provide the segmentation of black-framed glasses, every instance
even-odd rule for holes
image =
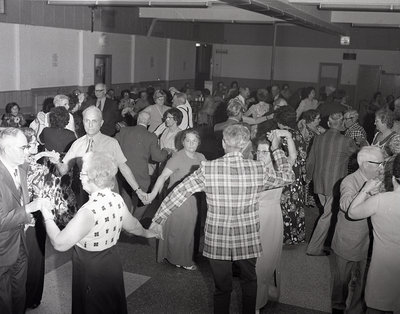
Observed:
[[[377,165],[379,167],[380,166],[384,166],[385,162],[386,161],[377,162],[379,161],[366,161],[369,163]]]
[[[104,89],[96,89],[95,92],[100,92],[104,91]]]

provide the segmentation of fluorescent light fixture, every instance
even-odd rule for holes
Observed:
[[[200,47],[202,45],[199,43],[194,44],[197,46],[195,47]]]
[[[358,4],[360,5],[344,4],[325,4],[321,3],[318,8],[321,10],[347,11],[372,12],[400,12],[400,5],[366,5]]]
[[[46,2],[51,5],[71,5],[94,6],[125,6],[148,7],[179,7],[202,8],[206,8],[219,1],[214,0],[175,0],[161,0],[155,1],[147,0],[149,1],[141,0],[50,0]]]
[[[398,24],[377,24],[359,23],[352,23],[351,25],[352,27],[365,28],[393,28],[397,29],[400,28],[400,25]]]

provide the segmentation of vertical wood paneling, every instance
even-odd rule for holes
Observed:
[[[21,9],[20,18],[20,23],[25,24],[31,24],[32,8],[32,1],[25,1],[21,6],[20,11]]]
[[[65,6],[64,9],[64,27],[67,28],[74,29],[76,24],[76,18],[75,11],[74,7],[69,6]]]
[[[55,24],[54,20],[55,14],[55,10],[56,6],[54,5],[45,5],[44,8],[44,21],[43,19],[44,26],[54,26]]]
[[[53,12],[54,16],[53,21],[53,25],[51,26],[63,28],[67,28],[66,23],[66,19],[65,14],[66,6],[54,6],[54,10]]]
[[[44,2],[40,2],[37,1],[33,2],[32,1],[31,18],[31,23],[34,25],[44,25],[44,9],[45,5]]]

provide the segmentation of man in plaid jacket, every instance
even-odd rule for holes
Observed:
[[[214,313],[222,314],[229,313],[230,297],[232,289],[232,262],[236,263],[241,271],[241,277],[243,313],[255,314],[255,306],[257,287],[257,282],[255,268],[256,260],[261,254],[262,250],[259,233],[258,196],[262,190],[282,186],[293,182],[294,174],[283,151],[278,149],[280,140],[279,130],[274,130],[271,136],[272,142],[271,146],[273,159],[277,170],[267,166],[262,162],[243,158],[242,152],[250,142],[250,132],[246,126],[238,124],[226,127],[223,132],[223,147],[226,154],[217,160],[203,162],[198,170],[184,180],[165,198],[153,219],[153,223],[150,228],[156,230],[162,238],[162,226],[172,211],[181,205],[188,197],[194,193],[202,191],[206,193],[208,208],[205,230],[205,239],[203,255],[209,258],[215,284],[214,303]]]

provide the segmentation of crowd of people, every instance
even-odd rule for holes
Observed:
[[[400,273],[400,198],[400,98],[388,97],[385,102],[380,93],[375,94],[372,102],[360,108],[352,105],[344,92],[330,87],[319,91],[318,100],[315,88],[309,87],[292,92],[287,84],[281,88],[277,85],[252,91],[235,81],[228,87],[219,81],[213,90],[194,91],[188,83],[181,89],[156,90],[152,88],[123,90],[119,98],[102,83],[96,84],[89,94],[74,89],[70,95],[59,95],[44,101],[42,109],[29,125],[16,102],[7,104],[0,131],[0,170],[3,179],[0,186],[0,313],[20,313],[40,305],[43,291],[46,234],[56,250],[65,251],[73,248],[72,313],[127,313],[121,263],[115,249],[121,230],[140,236],[158,239],[157,261],[190,271],[198,269],[193,257],[199,204],[205,204],[203,255],[208,258],[215,285],[214,313],[229,313],[233,271],[241,278],[243,313],[258,313],[273,296],[279,296],[280,259],[283,247],[293,247],[306,242],[306,207],[317,206],[322,211],[307,245],[306,254],[310,256],[333,255],[332,282],[332,313],[390,313],[400,309],[398,294]],[[148,229],[144,229],[140,221],[151,204],[159,206]],[[203,141],[215,146],[209,148],[212,154],[200,149]]]

